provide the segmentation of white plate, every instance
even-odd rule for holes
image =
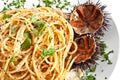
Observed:
[[[105,31],[105,33],[104,40],[106,44],[107,42],[108,49],[107,47],[107,51],[114,50],[114,52],[115,53],[111,54],[110,59],[113,63],[112,65],[108,65],[107,62],[101,62],[97,63],[99,64],[97,67],[96,73],[96,77],[97,79],[95,80],[105,80],[105,77],[109,78],[111,74],[112,73],[114,68],[116,64],[117,58],[118,60],[118,56],[119,42],[119,38],[117,29],[115,24],[113,20],[111,18],[110,22],[110,26],[111,25],[108,31]],[[28,8],[32,6],[33,1],[31,0],[27,0],[26,8],[27,6]],[[76,5],[80,4],[78,2],[78,0],[73,0],[75,1],[71,0],[70,0],[72,4],[78,4]],[[3,7],[3,5],[0,0],[0,11]],[[80,3],[82,3],[86,1],[87,0],[79,0]],[[91,0],[96,2],[98,0]],[[37,4],[36,0],[34,3]],[[103,73],[102,71],[103,69]]]
[[[109,78],[114,69],[115,66],[118,58],[119,44],[119,40],[118,31],[114,22],[111,17],[110,24],[111,25],[108,31],[105,31],[105,33],[104,40],[107,45],[108,46],[107,51],[114,50],[114,54],[113,52],[110,56],[110,60],[111,60],[113,64],[109,65],[105,62],[104,63],[102,62],[101,61],[97,67],[97,72],[96,70],[97,78],[96,76],[97,80],[105,80],[105,77]],[[101,71],[104,70],[103,72]]]

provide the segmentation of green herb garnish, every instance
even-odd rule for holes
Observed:
[[[88,75],[86,80],[96,80],[95,76],[91,75]]]
[[[35,6],[35,4],[32,5],[35,7],[46,6],[47,7],[54,7],[58,8],[62,10],[63,9],[67,9],[68,10],[70,5],[72,8],[73,6],[72,7],[69,1],[67,0],[37,0],[38,2],[39,3]],[[8,0],[6,1],[7,0],[2,0],[4,4],[4,7],[2,11],[6,10],[10,10],[16,8],[24,8],[24,7],[26,0],[12,0],[10,3]]]
[[[32,44],[31,39],[32,37],[29,31],[27,31],[24,33],[24,37],[26,37],[26,40],[22,43],[21,48],[24,49],[28,49],[31,45]]]
[[[37,20],[36,16],[33,16],[29,19],[31,20],[33,24],[36,28],[33,29],[33,33],[37,36],[38,36],[43,33],[46,28],[46,22],[45,21],[41,21]]]
[[[40,32],[36,29],[33,29],[33,33],[37,36],[39,36]]]
[[[80,78],[78,79],[81,80],[96,80],[95,75],[89,74],[90,75],[86,74]]]
[[[22,43],[21,47],[22,49],[26,49],[30,47],[31,45],[31,40],[32,39],[28,38]]]
[[[13,62],[17,62],[17,60],[14,55],[13,57],[11,57],[10,61]]]
[[[37,28],[33,29],[33,33],[37,36],[38,36],[44,32],[46,28],[45,22],[46,23],[45,21],[37,21],[33,24],[38,27],[35,27]]]
[[[40,34],[43,34],[44,30],[45,32],[46,26],[43,26],[40,31]]]
[[[56,49],[54,48],[50,48],[49,50],[45,49],[43,49],[41,57],[42,57],[43,60],[44,58],[44,57],[48,56],[52,56],[56,51]]]
[[[35,23],[37,20],[36,16],[33,16],[29,19],[33,22],[31,23]]]
[[[2,19],[10,18],[12,16],[5,13],[2,15]]]
[[[24,37],[29,38],[31,39],[32,37],[30,33],[30,31],[26,31],[24,34]]]
[[[7,0],[1,0],[4,2],[4,6],[3,11],[5,10],[9,10],[15,8],[24,8],[24,7],[26,0],[12,0],[10,3],[9,0],[5,1]]]
[[[11,33],[16,33],[17,31],[17,27],[19,26],[15,25],[10,28]]]
[[[17,62],[17,58],[15,57],[17,53],[13,53],[10,59],[11,62]]]
[[[33,16],[30,18],[33,24],[41,29],[45,26],[46,22],[41,20],[37,20],[36,16]]]
[[[54,3],[55,5],[55,1],[57,0],[42,0],[46,7],[51,7]]]
[[[112,51],[114,50],[107,52],[109,53],[104,53],[103,56],[108,63],[108,64],[112,64],[111,60],[109,59],[109,55],[114,52]]]
[[[112,64],[112,62],[109,58],[109,55],[115,51],[112,50],[108,52],[106,52],[107,46],[104,41],[101,41],[102,49],[101,48],[102,53],[101,54],[104,59],[100,61],[103,61],[101,62],[107,61],[108,64]]]
[[[96,64],[90,67],[90,72],[95,72],[96,70],[97,65]]]
[[[73,6],[72,7],[69,1],[67,0],[37,0],[40,2],[36,5],[38,6],[36,6],[33,4],[34,7],[46,6],[47,7],[55,7],[61,9],[61,10],[66,9],[68,10],[70,5],[72,8]]]
[[[100,41],[100,42],[102,46],[102,50],[101,48],[102,53],[100,54],[104,54],[107,47],[107,46],[104,41]]]
[[[44,27],[46,22],[44,21],[38,21],[34,22],[34,25],[39,27],[41,29]]]
[[[58,8],[62,10],[63,9],[68,9],[67,5],[68,7],[70,4],[71,3],[66,0],[62,3],[60,0],[56,6],[56,8]],[[62,4],[62,5],[61,6],[61,4]]]

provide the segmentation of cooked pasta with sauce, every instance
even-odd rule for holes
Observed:
[[[0,80],[65,80],[65,78],[68,72],[71,71],[71,67],[75,59],[75,57],[73,57],[73,55],[75,51],[70,52],[70,48],[73,42],[74,35],[73,30],[71,26],[64,18],[65,15],[61,13],[63,12],[53,10],[52,8],[44,7],[39,7],[41,8],[21,9],[16,9],[5,11],[1,13],[0,14]],[[54,13],[52,12],[55,11]]]

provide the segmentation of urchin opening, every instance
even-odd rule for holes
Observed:
[[[71,12],[69,21],[73,28],[76,33],[81,35],[84,34],[89,33],[100,35],[104,33],[103,31],[108,29],[109,24],[109,20],[110,20],[108,17],[109,14],[108,13],[104,11],[106,7],[107,6],[101,5],[102,4],[98,1],[97,3],[94,3],[90,0],[85,3],[79,5],[75,7],[73,11]]]

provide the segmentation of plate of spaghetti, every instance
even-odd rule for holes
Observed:
[[[73,4],[72,0],[70,2],[66,0],[37,0],[34,2],[26,0],[3,0],[1,1],[0,24],[0,80],[102,80],[106,79],[110,76],[117,60],[118,50],[118,35],[117,30],[113,21],[109,13],[105,11],[106,6],[102,5],[100,1],[94,1],[87,0],[89,1],[76,0]],[[112,36],[115,39],[111,39]],[[117,41],[114,43],[113,45],[113,41]]]

